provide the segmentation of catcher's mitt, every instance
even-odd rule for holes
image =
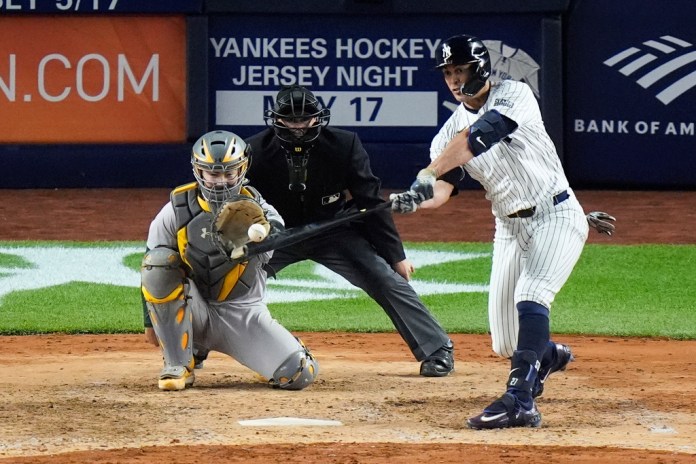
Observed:
[[[586,216],[589,224],[589,225],[597,230],[597,232],[606,234],[611,236],[615,229],[615,225],[612,223],[616,221],[614,217],[604,212],[599,211],[589,212]]]
[[[252,198],[244,195],[237,195],[224,203],[214,215],[212,227],[212,237],[215,244],[227,257],[236,258],[239,253],[234,252],[243,248],[246,243],[251,242],[249,228],[255,224],[260,224],[265,232],[263,239],[270,231],[270,225],[260,204]]]

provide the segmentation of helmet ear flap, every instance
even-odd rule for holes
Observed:
[[[490,62],[485,60],[482,64],[481,62],[477,65],[477,69],[476,69],[478,77],[480,80],[485,82],[490,76],[491,71],[490,70]]]

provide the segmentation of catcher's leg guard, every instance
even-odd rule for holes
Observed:
[[[302,348],[289,356],[275,371],[272,378],[269,382],[272,387],[291,390],[300,390],[305,388],[311,384],[316,378],[318,374],[319,368],[318,364],[310,352],[302,343],[298,338]]]
[[[186,304],[185,276],[181,266],[182,262],[178,253],[168,248],[156,248],[145,253],[141,268],[141,279],[142,291],[156,333],[163,351],[164,367],[160,375],[159,388],[165,390],[181,390],[192,384],[194,380],[192,346],[192,318]]]

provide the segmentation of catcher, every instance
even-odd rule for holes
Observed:
[[[262,198],[258,191],[245,185],[245,175],[250,163],[250,149],[243,140],[232,132],[214,131],[205,134],[193,144],[191,161],[196,182],[173,189],[169,201],[151,222],[141,270],[141,288],[144,301],[145,333],[148,342],[161,347],[164,360],[158,383],[161,390],[182,390],[194,383],[194,352],[207,354],[211,350],[223,352],[270,381],[271,386],[283,389],[299,390],[311,385],[318,373],[318,364],[306,347],[272,317],[263,300],[266,288],[266,273],[262,268],[270,260],[271,252],[255,255],[240,261],[230,257],[250,240],[262,240],[274,227],[283,228],[283,221],[277,211]]]

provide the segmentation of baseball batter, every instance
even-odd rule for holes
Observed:
[[[510,80],[495,82],[489,80],[491,69],[489,53],[483,43],[475,37],[462,35],[449,38],[441,43],[436,61],[454,98],[461,103],[434,138],[431,145],[431,164],[421,171],[409,191],[393,196],[393,210],[404,213],[414,212],[418,208],[436,208],[447,202],[466,172],[483,186],[491,203],[496,226],[495,230],[488,310],[493,350],[501,356],[511,358],[511,369],[504,394],[466,423],[473,429],[539,426],[542,418],[535,403],[549,374],[564,369],[573,358],[569,347],[550,341],[549,311],[556,295],[569,277],[582,252],[588,233],[588,221],[566,178],[554,146],[544,127],[537,102],[528,84]]]
[[[271,257],[271,252],[257,255],[242,263],[231,262],[214,244],[211,238],[213,216],[223,203],[238,194],[250,196],[260,203],[270,223],[282,224],[282,219],[275,209],[265,201],[255,189],[243,185],[250,160],[248,145],[234,133],[223,131],[214,131],[204,135],[193,145],[192,162],[196,182],[176,188],[171,194],[171,198],[151,223],[141,271],[142,291],[146,308],[145,316],[146,338],[163,349],[164,366],[159,377],[159,388],[163,390],[182,390],[194,383],[194,351],[207,354],[211,350],[225,353],[269,380],[270,385],[283,389],[300,390],[311,384],[318,373],[318,364],[302,343],[272,317],[263,300],[266,289],[266,272],[262,269]]]

